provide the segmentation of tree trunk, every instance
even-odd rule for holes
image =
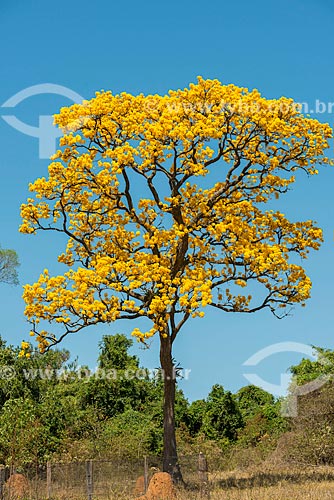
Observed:
[[[183,482],[183,479],[178,461],[175,430],[175,402],[176,380],[176,373],[172,358],[172,344],[170,336],[164,339],[161,335],[160,340],[160,360],[164,385],[164,419],[163,452],[163,471],[169,473],[175,483]]]

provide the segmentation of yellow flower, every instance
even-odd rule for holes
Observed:
[[[282,212],[265,209],[265,203],[279,197],[296,181],[295,170],[305,170],[310,174],[318,173],[317,167],[329,162],[326,152],[332,135],[331,127],[301,114],[292,99],[284,98],[266,100],[259,92],[198,77],[198,82],[182,90],[171,91],[166,95],[135,96],[125,93],[98,92],[92,100],[62,109],[54,121],[64,132],[59,149],[49,165],[48,176],[37,179],[28,187],[33,194],[21,208],[22,224],[19,231],[29,234],[53,229],[68,237],[66,248],[57,258],[65,267],[63,274],[53,276],[46,268],[35,283],[24,286],[25,316],[33,323],[40,352],[44,352],[58,337],[42,327],[52,325],[61,334],[101,323],[110,323],[122,318],[134,318],[138,323],[131,334],[143,342],[157,334],[163,339],[190,317],[204,317],[203,308],[211,306],[230,312],[249,312],[268,305],[272,310],[296,303],[303,303],[310,295],[311,284],[302,266],[291,263],[290,256],[298,252],[298,257],[305,259],[311,249],[319,249],[323,234],[313,221],[290,222]],[[263,288],[260,299],[247,293],[248,284]],[[29,342],[22,342],[21,358],[31,348]],[[210,175],[214,169],[220,172],[219,177]]]

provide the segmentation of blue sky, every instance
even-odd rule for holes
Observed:
[[[334,6],[330,0],[284,0],[278,3],[265,1],[207,1],[133,2],[89,1],[0,0],[1,75],[0,106],[17,93],[32,86],[46,84],[61,85],[89,100],[97,90],[127,91],[133,93],[165,93],[170,89],[182,88],[195,81],[197,75],[260,90],[268,99],[284,95],[309,104],[309,109],[315,111],[317,102],[334,103],[333,26]],[[334,333],[332,323],[334,270],[332,265],[334,224],[332,196],[334,169],[322,168],[318,177],[300,177],[289,195],[280,199],[279,208],[292,219],[315,219],[324,231],[325,242],[320,251],[313,253],[305,266],[313,282],[312,297],[305,308],[296,307],[291,316],[279,321],[265,311],[254,315],[229,315],[207,309],[206,319],[189,322],[175,344],[175,357],[184,368],[191,369],[190,378],[181,385],[190,400],[205,397],[213,384],[217,382],[234,391],[248,383],[243,374],[252,371],[269,383],[279,385],[281,374],[303,357],[301,353],[275,353],[252,368],[243,366],[244,362],[260,349],[281,342],[291,342],[334,348]],[[55,114],[61,106],[72,104],[66,96],[45,94],[32,96],[11,108],[0,107],[1,172],[0,197],[1,247],[16,249],[21,259],[20,284],[34,281],[45,267],[52,268],[62,242],[45,235],[32,237],[18,234],[20,204],[26,200],[28,183],[46,174],[48,161],[39,157],[39,139],[24,134],[8,124],[3,117],[11,114],[24,123],[37,127],[40,117]],[[23,315],[22,289],[0,285],[1,320],[0,334],[11,343],[16,344],[28,337],[29,329]],[[101,335],[116,332],[129,332],[133,325],[120,323],[79,334],[67,339],[63,345],[79,358],[79,363],[94,367]],[[150,350],[134,349],[143,365],[152,368],[158,366],[158,339],[154,339]],[[322,121],[334,124],[334,104],[331,112],[311,114]]]

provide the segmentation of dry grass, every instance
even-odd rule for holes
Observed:
[[[199,492],[180,492],[177,500],[203,500],[207,499],[214,500],[321,500],[334,499],[334,468],[326,467],[321,468],[289,469],[284,470],[270,469],[261,469],[249,471],[238,471],[221,473],[216,475],[211,475],[210,480],[211,489],[209,497]]]
[[[177,500],[325,500],[334,499],[334,482],[326,481],[322,483],[316,482],[310,482],[302,484],[292,484],[282,481],[282,483],[274,486],[264,487],[254,487],[242,489],[232,488],[228,490],[218,489],[210,492],[210,496],[196,492],[180,492],[177,496]],[[107,496],[108,500],[134,500],[134,496]],[[94,497],[94,500],[100,500],[100,497]],[[79,500],[85,500],[83,498]]]
[[[210,500],[321,500],[334,499],[334,483],[331,482],[315,483],[310,482],[306,484],[291,484],[284,482],[270,487],[257,487],[240,490],[234,488],[229,491],[215,491],[210,496]],[[184,500],[194,500],[194,497],[184,497]]]
[[[261,468],[250,470],[227,472],[222,472],[210,475],[209,479],[210,487],[210,496],[204,489],[201,493],[198,489],[178,491],[177,500],[323,500],[334,499],[334,468],[326,467],[321,468],[292,469]],[[135,496],[128,493],[133,490],[132,485],[123,484],[116,490],[108,480],[104,485],[100,484],[100,488],[96,488],[93,500],[134,500]],[[87,496],[83,493],[84,487],[63,490],[59,488],[52,496],[52,500],[86,500]],[[39,487],[35,484],[26,500],[45,500],[45,484],[40,483]]]

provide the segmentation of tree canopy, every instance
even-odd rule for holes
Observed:
[[[308,383],[321,377],[324,381],[326,375],[328,379],[333,378],[334,372],[334,350],[313,346],[314,352],[316,356],[316,360],[311,360],[308,358],[303,358],[298,365],[294,365],[289,368],[293,376],[293,386],[297,385],[298,386]]]
[[[294,171],[303,170],[311,174],[317,173],[316,165],[328,161],[324,153],[331,135],[331,127],[301,114],[291,99],[265,100],[258,92],[199,78],[198,83],[185,90],[171,91],[168,96],[98,93],[93,100],[62,109],[55,121],[65,132],[60,149],[49,167],[49,177],[36,180],[29,189],[37,195],[22,206],[22,232],[32,233],[38,230],[61,231],[68,236],[68,246],[58,259],[70,268],[62,275],[51,277],[46,269],[36,283],[25,287],[26,315],[35,324],[41,320],[53,321],[63,326],[65,334],[101,322],[110,322],[120,318],[139,319],[144,316],[152,321],[152,327],[144,331],[137,325],[132,334],[144,340],[157,332],[175,337],[189,316],[204,316],[203,308],[209,305],[230,312],[253,312],[262,308],[276,309],[291,304],[305,301],[309,296],[311,284],[301,265],[289,261],[290,253],[305,258],[310,248],[319,248],[322,231],[311,221],[290,222],[281,212],[264,209],[266,201],[285,192],[295,180]],[[56,329],[39,331],[40,346],[57,341]],[[243,292],[244,287],[254,281],[262,286],[262,292],[252,297]]]

